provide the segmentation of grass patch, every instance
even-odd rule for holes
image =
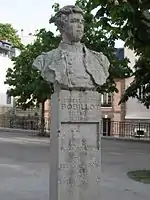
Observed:
[[[127,174],[127,176],[133,180],[141,182],[146,184],[150,184],[150,170],[136,170],[134,171],[129,171]]]

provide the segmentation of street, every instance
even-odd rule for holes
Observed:
[[[5,200],[48,200],[49,198],[49,144],[32,142],[32,141],[28,142],[24,142],[20,139],[16,140],[13,137],[9,139],[2,136],[2,138],[0,141],[0,178],[1,182],[0,187],[0,199]]]
[[[50,159],[49,154],[49,143],[48,139],[43,139],[32,137],[14,136],[12,134],[8,135],[4,133],[0,133],[0,178],[1,182],[0,187],[0,199],[5,200],[49,200],[49,163]],[[144,168],[150,168],[150,144],[133,142],[106,140],[102,139],[102,173],[103,171],[101,182],[101,195],[100,200],[150,200],[150,186],[130,180],[126,175],[126,172],[129,170]]]

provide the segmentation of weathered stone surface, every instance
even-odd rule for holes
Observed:
[[[101,118],[101,108],[100,99],[101,95],[100,94],[93,91],[68,91],[63,90],[59,93],[60,105],[60,120],[64,122],[99,122]]]
[[[54,96],[53,102],[57,102],[57,110],[59,110],[59,118],[53,118],[54,122],[59,125],[58,131],[59,132],[52,136],[52,143],[53,143],[51,151],[53,152],[55,151],[58,160],[57,164],[58,168],[51,168],[51,176],[57,177],[58,191],[58,199],[68,199],[77,200],[92,199],[90,198],[99,199],[100,180],[101,170],[100,131],[100,119],[101,113],[100,104],[99,97],[100,99],[100,94],[90,91],[81,92],[77,91],[67,91],[61,90],[58,95]],[[52,110],[56,113],[56,106]],[[53,182],[51,182],[51,186],[53,189]],[[58,137],[54,137],[58,134]],[[58,123],[56,122],[59,119]],[[51,198],[53,198],[53,194]]]
[[[61,88],[76,88],[95,89],[96,86],[104,85],[109,74],[108,71],[110,63],[105,55],[101,51],[100,53],[92,51],[86,48],[85,45],[80,43],[80,41],[82,38],[84,30],[84,20],[82,10],[75,6],[66,6],[60,10],[52,20],[57,26],[60,31],[62,36],[62,40],[58,48],[53,50],[49,52],[43,53],[36,58],[33,64],[33,67],[41,71],[41,74],[46,81],[53,83],[57,83],[61,85]],[[72,10],[76,9],[76,13]]]
[[[60,137],[59,154],[60,155],[59,160],[59,169],[58,174],[59,191],[60,199],[73,199],[71,200],[80,199],[90,199],[95,197],[93,196],[99,196],[99,191],[100,187],[99,182],[100,182],[101,164],[101,158],[100,160],[101,153],[97,150],[98,144],[96,139],[97,131],[97,124],[84,124],[80,125],[76,124],[73,125],[63,124],[61,131]]]
[[[105,83],[108,76],[109,62],[106,56],[102,53],[94,52],[86,48],[85,45],[80,43],[84,32],[84,20],[82,10],[75,6],[65,6],[49,21],[55,23],[61,34],[62,40],[58,48],[38,56],[32,66],[41,71],[42,77],[49,82],[54,84],[55,90],[52,99],[52,129],[50,157],[55,159],[51,162],[50,181],[50,200],[98,200],[100,193],[101,157],[100,144],[100,128],[101,114],[100,95],[96,91],[97,87],[102,85]]]

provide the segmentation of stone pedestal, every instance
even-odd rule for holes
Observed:
[[[100,200],[100,186],[101,164],[101,157],[100,126],[101,117],[100,94],[93,91],[71,91],[59,90],[53,94],[52,99],[52,128],[50,156],[50,200]]]

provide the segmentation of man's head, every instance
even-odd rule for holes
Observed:
[[[60,32],[61,33],[63,38],[65,38],[64,37],[68,39],[68,41],[73,42],[78,42],[82,39],[84,32],[84,23],[83,12],[79,7],[70,5],[71,6],[66,6],[61,9],[57,12],[55,16],[50,19],[50,23],[54,23],[58,28]]]

